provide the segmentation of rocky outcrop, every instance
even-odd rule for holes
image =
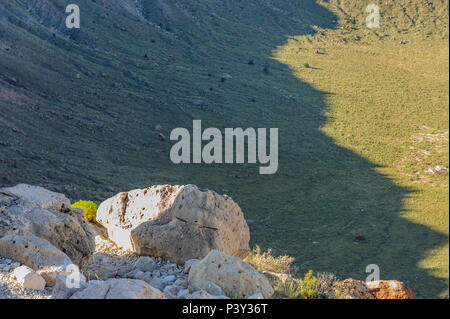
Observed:
[[[53,286],[56,281],[56,275],[70,275],[73,271],[77,271],[78,267],[72,263],[68,256],[48,242],[47,240],[29,234],[24,236],[14,235],[7,235],[0,239],[0,256],[17,261],[31,268],[45,279],[47,286]]]
[[[201,289],[206,291],[210,288],[212,283],[221,288],[225,295],[232,298],[247,298],[260,292],[265,298],[270,298],[274,292],[267,278],[252,267],[238,258],[229,256],[222,252],[213,249],[204,259],[192,265],[189,273],[188,280],[189,284],[195,289]]]
[[[0,238],[9,235],[16,235],[23,236],[32,235],[46,240],[67,255],[73,263],[83,268],[88,263],[89,259],[95,248],[95,242],[89,227],[84,220],[82,215],[73,213],[71,209],[70,201],[62,194],[52,192],[40,187],[22,184],[13,187],[0,189]]]
[[[229,255],[243,258],[249,253],[249,230],[240,207],[228,196],[223,196],[209,190],[201,190],[194,185],[180,186],[159,185],[119,194],[103,202],[100,206],[97,213],[97,221],[105,227],[108,231],[109,238],[121,246],[129,249],[141,255],[150,255],[164,258],[176,263],[181,264],[190,259],[201,259],[214,249],[222,251]]]
[[[93,280],[89,282],[86,288],[74,293],[69,299],[165,299],[165,295],[160,291],[141,280],[123,279],[110,279],[106,281],[101,281]]]
[[[377,299],[417,299],[414,293],[405,283],[394,280],[382,280],[380,281],[376,281],[368,282],[367,285],[369,289],[371,294]]]
[[[365,282],[353,279],[345,279],[347,280],[340,281],[333,284],[331,293],[333,294],[337,291],[345,296],[342,297],[348,297],[354,299],[375,299],[371,293]],[[334,295],[329,297],[335,297]]]

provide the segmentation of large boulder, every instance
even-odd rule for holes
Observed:
[[[366,283],[369,289],[371,294],[377,299],[417,299],[414,293],[405,283],[394,280],[381,280],[379,281],[373,281]]]
[[[225,195],[221,195],[209,190],[202,190],[193,185],[181,186],[158,185],[144,189],[140,189],[118,194],[102,203],[97,212],[97,221],[107,228],[109,238],[121,246],[142,255],[158,256],[180,264],[190,259],[201,259],[214,249],[222,251],[232,256],[243,258],[249,253],[249,230],[240,207],[229,197]]]
[[[69,299],[166,299],[165,295],[159,290],[151,286],[142,280],[124,279],[110,279],[106,281],[101,281],[93,280],[89,282],[86,288],[74,293]]]
[[[251,266],[238,258],[229,256],[222,252],[213,249],[204,259],[192,265],[189,273],[188,280],[189,284],[196,290],[207,290],[209,286],[213,283],[222,289],[227,296],[233,298],[247,298],[260,292],[265,298],[269,298],[273,295],[274,291],[266,277],[257,271]]]
[[[12,187],[0,189],[0,238],[9,235],[14,235],[25,236],[30,234],[44,239],[63,252],[77,265],[82,269],[86,266],[92,253],[95,249],[95,244],[93,235],[84,219],[82,214],[72,212],[70,201],[62,194],[52,192],[41,187],[22,184]]]
[[[7,235],[1,238],[0,239],[0,256],[17,261],[31,268],[44,278],[48,286],[54,286],[56,281],[56,275],[69,275],[78,270],[76,265],[73,265],[71,260],[60,250],[55,247],[46,240],[35,236],[31,234],[25,236],[13,235]]]

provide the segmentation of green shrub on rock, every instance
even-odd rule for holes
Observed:
[[[74,208],[78,208],[83,210],[84,212],[84,216],[85,220],[92,223],[96,223],[96,215],[98,207],[98,205],[91,201],[87,201],[81,200],[71,205]]]

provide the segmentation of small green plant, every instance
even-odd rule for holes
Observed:
[[[96,223],[96,215],[98,207],[98,205],[91,201],[85,201],[81,200],[71,205],[74,208],[78,208],[83,210],[84,212],[84,217],[87,222]]]
[[[305,68],[310,68],[310,67],[309,63],[305,63],[303,64]]]
[[[301,290],[300,285],[297,281],[288,279],[286,280],[278,280],[276,283],[272,285],[274,290],[274,294],[273,298],[278,298],[299,299],[301,296]]]
[[[313,271],[309,270],[305,275],[303,280],[301,280],[301,285],[300,283],[301,289],[300,294],[302,299],[315,299],[319,298],[321,290],[321,282],[313,275]]]

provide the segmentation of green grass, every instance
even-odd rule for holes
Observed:
[[[14,0],[0,3],[0,184],[28,183],[41,185],[67,194],[72,200],[87,199],[99,202],[120,191],[156,184],[194,184],[230,195],[242,208],[249,222],[252,246],[259,245],[263,251],[271,248],[294,258],[300,275],[309,270],[334,273],[340,278],[366,279],[365,266],[374,263],[380,266],[382,279],[397,279],[405,282],[421,297],[435,297],[448,295],[448,184],[448,176],[422,176],[422,169],[431,165],[448,166],[448,143],[438,147],[443,132],[448,132],[448,79],[442,77],[449,68],[444,59],[448,54],[448,4],[437,2],[434,9],[409,1],[382,1],[382,12],[388,22],[381,30],[367,31],[363,26],[365,15],[359,1],[331,2],[325,7],[311,0],[299,2],[277,1],[183,1],[185,8],[176,6],[174,1],[157,2],[144,0],[144,23],[118,6],[119,0],[105,7],[98,1],[78,0],[83,15],[81,29],[69,33],[47,16],[47,12],[64,14],[65,0],[44,0],[27,10]],[[201,119],[204,127],[279,127],[279,171],[273,176],[258,175],[258,165],[174,165],[169,161],[170,142],[158,142],[156,124],[162,125],[165,137],[176,127],[192,128],[192,119]],[[27,14],[44,23],[27,25]],[[418,156],[423,149],[432,152],[426,160]],[[232,79],[221,83],[224,74],[232,75]],[[54,27],[58,32],[54,38],[49,30]],[[362,241],[354,239],[359,235],[366,239]]]
[[[389,279],[386,273],[394,272],[400,274],[404,269],[393,270],[392,258],[411,259],[405,256],[407,246],[420,248],[427,246],[432,238],[426,233],[434,231],[448,238],[449,225],[448,207],[449,203],[448,174],[432,174],[426,171],[440,165],[449,168],[448,130],[449,112],[448,70],[449,49],[448,40],[430,39],[412,34],[388,34],[382,39],[371,33],[365,34],[360,30],[351,32],[362,36],[360,41],[341,41],[351,36],[340,30],[334,30],[317,37],[298,37],[276,51],[276,58],[289,66],[298,78],[327,93],[327,107],[324,112],[328,119],[320,130],[341,146],[375,163],[379,173],[392,179],[395,184],[408,190],[408,195],[403,198],[403,208],[399,214],[400,218],[425,227],[420,230],[399,225],[399,220],[380,229],[376,223],[371,226],[389,239],[377,248],[382,278]],[[448,283],[449,270],[448,239],[428,250],[419,260],[414,261],[416,267],[423,269]],[[427,281],[410,275],[402,276],[411,278],[409,284],[420,291],[429,285]],[[448,289],[435,290],[439,296],[448,298]],[[389,211],[381,207],[373,213],[381,217]],[[306,71],[302,61],[308,61],[315,69]],[[406,243],[408,236],[415,237],[412,243]],[[390,201],[388,194],[379,201]],[[369,231],[358,225],[361,233]],[[409,236],[404,233],[411,232]]]

